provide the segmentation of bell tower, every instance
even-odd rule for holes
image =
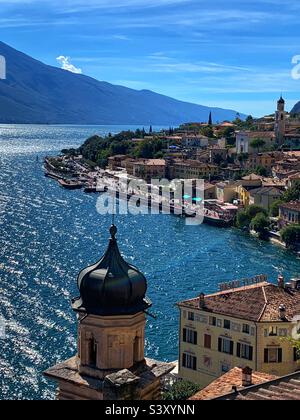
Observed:
[[[286,117],[285,106],[285,102],[282,96],[281,96],[277,103],[277,110],[275,114],[275,132],[276,140],[279,145],[283,145],[285,141],[286,127]]]
[[[59,400],[75,400],[79,399],[92,400],[160,399],[160,378],[171,371],[175,367],[169,364],[147,360],[144,353],[146,317],[145,312],[153,303],[146,297],[147,281],[143,274],[135,267],[127,263],[123,258],[119,250],[116,237],[118,229],[113,225],[110,230],[111,236],[108,247],[103,257],[95,264],[82,270],[78,277],[78,287],[80,296],[72,300],[72,308],[77,315],[78,323],[78,352],[76,356],[60,365],[54,367],[45,372],[46,376],[59,382]]]

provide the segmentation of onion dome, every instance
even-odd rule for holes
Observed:
[[[152,305],[150,300],[146,299],[147,281],[144,275],[135,267],[127,263],[120,254],[116,238],[117,228],[113,225],[110,229],[111,237],[107,251],[98,263],[85,269],[79,274],[78,281],[78,286],[80,293],[80,297],[72,300],[72,306],[75,311],[93,315],[106,316],[131,315],[144,311]]]
[[[283,99],[282,94],[279,100],[278,99],[278,104],[285,104],[285,100]]]

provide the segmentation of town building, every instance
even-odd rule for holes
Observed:
[[[163,159],[150,159],[146,160],[138,159],[133,164],[133,175],[134,177],[143,179],[150,183],[152,179],[161,179],[166,177],[166,161]]]
[[[219,171],[218,166],[201,162],[194,160],[175,160],[170,164],[169,171],[169,175],[171,179],[209,179],[218,175]]]
[[[257,205],[262,207],[269,212],[271,208],[272,204],[281,198],[283,194],[283,190],[273,187],[260,187],[262,188],[254,189],[249,191],[249,205]]]
[[[300,200],[296,201],[287,203],[282,203],[279,207],[279,216],[280,226],[282,227],[288,225],[296,224],[300,224]]]
[[[182,147],[187,148],[204,148],[208,147],[209,141],[208,137],[203,136],[199,135],[184,135],[182,139]]]
[[[224,203],[231,203],[238,198],[237,187],[238,187],[238,183],[234,182],[226,181],[225,182],[221,182],[216,184],[216,190],[217,200]]]
[[[113,171],[120,169],[123,165],[129,158],[127,155],[114,155],[116,156],[109,157],[108,160],[108,168]]]
[[[182,379],[196,383],[204,388],[225,373],[236,367],[244,368],[248,367],[255,371],[277,376],[281,376],[294,372],[299,368],[297,352],[286,338],[291,337],[300,315],[300,280],[296,279],[290,284],[285,284],[283,277],[279,276],[278,285],[272,284],[265,281],[265,276],[259,276],[255,279],[221,285],[220,292],[206,296],[202,294],[197,298],[180,302],[178,306],[180,310],[180,344],[179,375]]]
[[[282,158],[282,154],[279,152],[265,152],[267,153],[262,153],[249,155],[248,159],[245,163],[245,168],[248,170],[254,170],[259,167],[262,168],[266,169],[270,174],[272,169],[272,168],[276,163],[278,161]]]
[[[78,317],[78,352],[76,356],[47,370],[44,375],[58,383],[58,400],[150,400],[161,399],[161,378],[173,369],[174,365],[146,359],[144,354],[145,340],[146,311],[152,304],[146,296],[147,282],[143,274],[136,268],[126,262],[120,254],[116,238],[117,230],[113,225],[110,230],[111,237],[107,251],[98,263],[85,269],[79,274],[78,281],[80,296],[72,300],[72,307]]]

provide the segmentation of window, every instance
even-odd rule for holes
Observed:
[[[224,320],[224,329],[226,329],[230,330],[231,328],[231,322],[228,320]]]
[[[270,349],[265,349],[264,354],[264,362],[267,363],[282,363],[283,357],[283,353],[281,348],[272,348]]]
[[[184,353],[183,356],[182,364],[184,368],[190,369],[196,371],[197,369],[197,358],[194,356]]]
[[[214,326],[218,325],[217,324],[217,320],[216,317],[209,317],[209,325]]]
[[[211,349],[212,345],[212,337],[209,335],[205,334],[204,337],[204,347],[207,349]]]
[[[221,328],[222,326],[222,320],[221,319],[217,319],[217,327]]]
[[[253,360],[253,347],[245,344],[238,343],[237,346],[237,357],[243,359],[251,361]]]
[[[190,321],[194,321],[195,319],[194,313],[192,312],[188,312],[188,320]]]
[[[89,342],[89,365],[92,366],[97,366],[97,356],[98,348],[96,340],[93,337]]]
[[[274,337],[278,335],[278,331],[277,327],[275,327],[271,326],[270,328],[269,326],[269,335],[270,337]]]
[[[228,339],[219,338],[218,343],[218,350],[219,352],[231,355],[233,355],[234,351],[234,345],[233,341],[232,341]]]
[[[247,324],[243,324],[243,333],[246,334],[250,335],[250,326]]]
[[[197,332],[189,329],[183,329],[183,340],[185,343],[189,343],[192,344],[197,345]]]
[[[297,362],[300,360],[300,351],[296,348],[294,348],[294,361]]]
[[[279,329],[279,336],[282,337],[287,337],[288,335],[288,330],[286,329]]]

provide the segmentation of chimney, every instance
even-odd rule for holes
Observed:
[[[205,294],[203,293],[201,293],[199,297],[199,307],[200,309],[204,309],[206,305],[205,304]]]
[[[252,381],[252,377],[253,371],[251,368],[247,367],[245,367],[242,371],[242,386],[244,387],[248,387],[253,385]]]
[[[283,304],[279,306],[279,316],[282,321],[285,321],[286,319],[286,309],[285,304],[284,306]]]
[[[281,275],[279,275],[278,278],[278,287],[282,289],[285,289],[285,281],[283,276]]]

